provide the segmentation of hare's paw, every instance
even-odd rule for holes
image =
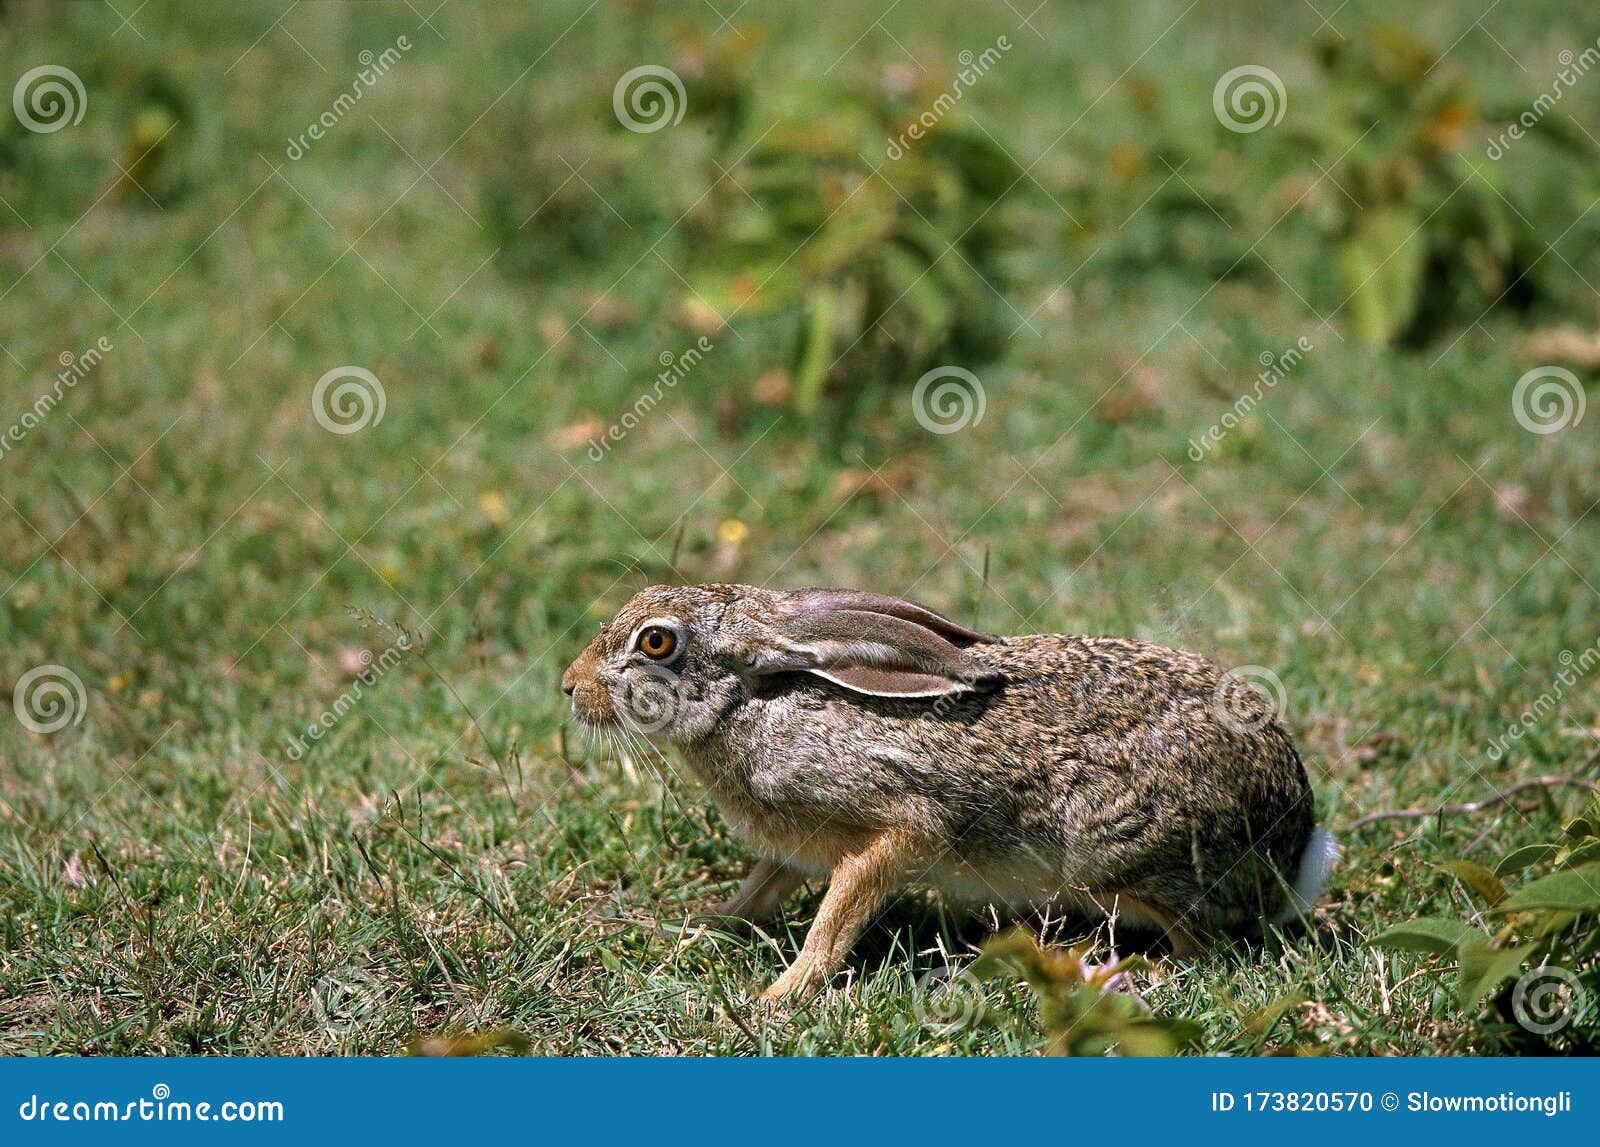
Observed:
[[[810,960],[802,953],[790,967],[760,995],[762,1003],[773,1004],[797,1001],[814,994],[825,985],[827,978],[825,971]]]

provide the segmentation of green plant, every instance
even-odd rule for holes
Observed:
[[[1524,306],[1542,291],[1539,236],[1513,201],[1515,190],[1503,169],[1464,154],[1469,140],[1476,141],[1483,120],[1468,75],[1400,29],[1382,25],[1361,38],[1321,41],[1314,56],[1327,86],[1321,114],[1287,137],[1318,152],[1339,193],[1328,197],[1324,225],[1332,243],[1340,293],[1357,337],[1371,344],[1422,341],[1499,303]]]
[[[1143,275],[1177,267],[1217,278],[1248,275],[1262,268],[1246,236],[1256,208],[1238,158],[1215,147],[1206,124],[1194,120],[1201,103],[1185,90],[1171,91],[1148,75],[1130,76],[1116,109],[1129,118],[1124,132],[1091,135],[1081,142],[1058,194],[1068,215],[1062,227],[1067,255],[1074,266],[1093,264],[1126,274]]]
[[[910,147],[884,149],[911,116],[908,97],[851,89],[803,91],[775,125],[755,136],[734,138],[718,161],[726,174],[700,214],[689,300],[735,322],[742,316],[777,316],[788,331],[792,375],[791,406],[802,417],[817,413],[828,385],[849,379],[914,376],[950,354],[980,358],[992,352],[1000,335],[997,257],[1006,231],[994,210],[1022,176],[1002,147],[980,131],[946,118]]]
[[[1213,109],[1177,87],[1178,99],[1148,76],[1127,84],[1128,134],[1111,143],[1085,142],[1061,193],[1073,217],[1066,229],[1068,257],[1146,273],[1179,266],[1217,278],[1272,270],[1273,279],[1334,316],[1345,316],[1358,339],[1372,345],[1419,344],[1501,306],[1520,310],[1555,292],[1561,260],[1542,257],[1561,229],[1547,234],[1532,221],[1553,216],[1581,225],[1595,190],[1591,172],[1600,149],[1562,109],[1550,106],[1526,131],[1560,156],[1584,163],[1568,173],[1561,202],[1533,200],[1523,164],[1498,163],[1472,151],[1522,109],[1483,109],[1469,73],[1397,27],[1379,26],[1358,35],[1321,40],[1312,53],[1319,84],[1294,86],[1268,97],[1267,112],[1283,117],[1241,133],[1199,118]]]
[[[1188,1020],[1157,1015],[1127,986],[1132,975],[1150,966],[1141,956],[1094,965],[1088,959],[1095,946],[1091,941],[1065,948],[1042,948],[1031,934],[1019,928],[992,937],[983,944],[981,958],[973,965],[973,974],[981,978],[1020,975],[1037,995],[1041,1020],[1050,1036],[1048,1054],[1067,1056],[1171,1056],[1200,1042],[1202,1028]]]
[[[1458,879],[1481,905],[1476,924],[1441,916],[1422,917],[1387,929],[1373,940],[1377,946],[1453,959],[1457,964],[1457,998],[1462,1009],[1475,1013],[1489,996],[1497,1019],[1507,1023],[1507,1036],[1518,1030],[1561,1050],[1594,1054],[1600,1044],[1600,1026],[1596,1022],[1596,1005],[1600,998],[1600,809],[1598,799],[1590,811],[1567,824],[1560,842],[1527,844],[1508,853],[1492,870],[1466,858],[1445,862],[1440,868]],[[1503,879],[1538,865],[1549,865],[1547,874],[1508,890]],[[1514,988],[1504,986],[1512,977],[1521,977]]]

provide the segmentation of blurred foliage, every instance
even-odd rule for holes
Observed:
[[[1217,128],[1209,105],[1183,94],[1174,97],[1152,77],[1131,75],[1121,96],[1140,125],[1137,135],[1085,136],[1075,144],[1076,161],[1061,180],[1060,203],[1068,215],[1064,238],[1068,259],[1074,267],[1093,259],[1121,273],[1134,275],[1173,266],[1191,269],[1214,279],[1261,269],[1245,237],[1257,192],[1236,154],[1212,146]]]
[[[674,131],[630,132],[611,113],[612,88],[587,90],[570,106],[531,112],[501,118],[504,139],[483,192],[504,265],[529,276],[545,276],[572,259],[625,258],[680,218],[686,224],[665,256],[686,268],[678,316],[701,334],[735,322],[776,333],[770,367],[785,369],[793,381],[786,394],[796,414],[816,415],[827,387],[860,377],[909,380],[953,354],[969,359],[991,356],[1004,338],[997,254],[1014,230],[994,209],[1023,176],[1002,146],[951,112],[892,160],[886,146],[929,108],[942,90],[938,77],[907,77],[889,68],[881,83],[781,84],[749,66],[758,32],[742,28],[717,39],[681,31],[671,58],[685,91],[684,124]],[[746,127],[757,104],[769,126],[758,132]]]
[[[1127,986],[1131,975],[1150,966],[1141,956],[1094,965],[1087,960],[1095,944],[1091,941],[1067,948],[1043,947],[1024,929],[1016,929],[988,938],[972,971],[981,978],[1020,975],[1037,995],[1041,1020],[1050,1036],[1047,1054],[1067,1056],[1172,1056],[1199,1043],[1203,1029],[1188,1020],[1157,1015]]]
[[[742,314],[779,314],[792,331],[792,407],[804,417],[817,413],[826,386],[857,378],[911,379],[951,354],[980,359],[993,353],[1000,339],[997,255],[1009,232],[995,208],[1022,176],[1001,145],[947,114],[922,139],[889,149],[931,102],[927,81],[901,88],[891,73],[876,90],[864,86],[787,90],[782,118],[768,130],[732,138],[718,159],[719,179],[697,223],[690,276],[692,301],[733,322]]]
[[[1457,961],[1457,1004],[1475,1014],[1489,996],[1494,1023],[1512,1043],[1530,1043],[1568,1054],[1600,1054],[1600,876],[1600,801],[1597,797],[1587,814],[1568,822],[1559,841],[1523,845],[1504,856],[1492,870],[1463,857],[1440,866],[1459,880],[1480,904],[1473,909],[1474,923],[1443,916],[1423,917],[1387,929],[1373,940],[1376,946],[1423,953]],[[1547,874],[1508,890],[1503,878],[1541,864],[1549,867]],[[1491,931],[1482,926],[1490,919],[1499,925]],[[1522,977],[1513,988],[1505,983],[1514,977]]]
[[[1019,313],[1007,298],[1015,254],[1062,212],[1067,267],[1096,263],[1127,285],[1176,269],[1212,280],[1250,277],[1344,323],[1366,344],[1419,345],[1468,324],[1493,307],[1526,308],[1556,293],[1556,271],[1530,218],[1552,217],[1552,204],[1528,202],[1511,166],[1467,154],[1489,131],[1469,76],[1406,32],[1387,26],[1316,43],[1306,82],[1290,86],[1291,114],[1256,131],[1231,132],[1185,82],[1132,74],[1113,97],[1132,118],[1128,132],[1073,134],[1062,165],[1024,172],[1005,143],[963,114],[948,75],[893,65],[826,81],[800,80],[756,67],[761,30],[747,25],[718,36],[676,26],[669,58],[683,89],[672,130],[630,132],[613,113],[610,76],[583,81],[566,94],[543,91],[498,115],[500,139],[482,189],[503,267],[544,280],[573,263],[635,265],[651,253],[671,266],[676,318],[703,335],[730,325],[763,349],[748,378],[781,381],[779,400],[812,421],[825,407],[844,420],[880,388],[848,385],[857,380],[908,382],[940,362],[979,363],[995,354]],[[1593,159],[1596,148],[1559,108],[1550,108],[1529,133],[1571,158]],[[1592,163],[1565,182],[1559,214],[1578,218],[1595,191]]]
[[[664,171],[640,165],[636,142],[607,129],[597,110],[586,114],[541,105],[539,110],[498,119],[493,129],[503,141],[491,151],[481,185],[486,222],[503,268],[511,274],[541,281],[568,271],[574,261],[600,265],[619,258],[635,258],[647,241],[674,220]],[[667,144],[687,141],[687,134],[663,133]]]
[[[515,1028],[501,1027],[482,1032],[418,1036],[413,1039],[408,1048],[408,1053],[415,1057],[474,1057],[502,1052],[515,1056],[529,1055],[531,1051],[531,1041]]]
[[[686,117],[671,130],[630,131],[617,119],[614,76],[584,74],[572,90],[535,89],[491,117],[489,129],[495,140],[481,192],[502,266],[514,274],[542,280],[578,261],[596,265],[627,264],[671,242],[664,255],[677,255],[675,224],[704,199],[718,171],[711,160],[745,121],[750,95],[744,71],[749,54],[760,40],[753,29],[740,28],[724,38],[708,39],[680,27],[672,60],[672,72],[683,86],[683,96],[661,88],[657,105],[638,108],[647,122],[657,110]]]
[[[127,126],[124,150],[114,191],[121,201],[163,208],[186,193],[192,181],[183,158],[184,147],[193,131],[196,115],[194,105],[179,81],[164,71],[150,71],[139,77],[130,104],[135,110],[132,122]]]
[[[1421,342],[1500,303],[1523,308],[1543,291],[1538,235],[1508,196],[1516,194],[1503,168],[1466,157],[1465,144],[1480,137],[1482,124],[1472,86],[1465,74],[1397,28],[1380,26],[1362,39],[1321,41],[1316,56],[1329,93],[1322,115],[1305,131],[1288,134],[1341,166],[1328,177],[1338,183],[1329,237],[1336,252],[1339,285],[1356,336],[1367,343]]]
[[[1495,305],[1524,309],[1551,292],[1553,270],[1540,259],[1545,245],[1530,219],[1549,213],[1527,200],[1510,164],[1488,162],[1466,151],[1517,111],[1491,116],[1481,110],[1469,76],[1400,29],[1381,25],[1361,35],[1320,41],[1313,54],[1318,86],[1267,96],[1269,112],[1293,104],[1283,123],[1237,134],[1208,117],[1212,109],[1191,98],[1172,98],[1148,76],[1126,86],[1141,119],[1140,137],[1082,146],[1080,166],[1062,196],[1073,217],[1066,234],[1068,257],[1077,263],[1095,255],[1130,273],[1180,265],[1213,278],[1273,270],[1302,295],[1347,316],[1356,337],[1370,344],[1419,344],[1472,321]],[[1582,162],[1567,185],[1562,214],[1577,216],[1595,197],[1595,147],[1559,108],[1550,108],[1528,133]]]

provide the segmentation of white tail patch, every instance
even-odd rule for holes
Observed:
[[[1327,883],[1328,878],[1342,851],[1332,833],[1322,828],[1316,828],[1308,840],[1299,864],[1299,868],[1289,904],[1272,919],[1274,924],[1283,924],[1308,914]]]

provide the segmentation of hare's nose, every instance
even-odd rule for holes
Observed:
[[[561,686],[562,692],[566,695],[571,696],[574,692],[576,685],[576,680],[573,668],[569,666],[564,672],[561,681]]]

